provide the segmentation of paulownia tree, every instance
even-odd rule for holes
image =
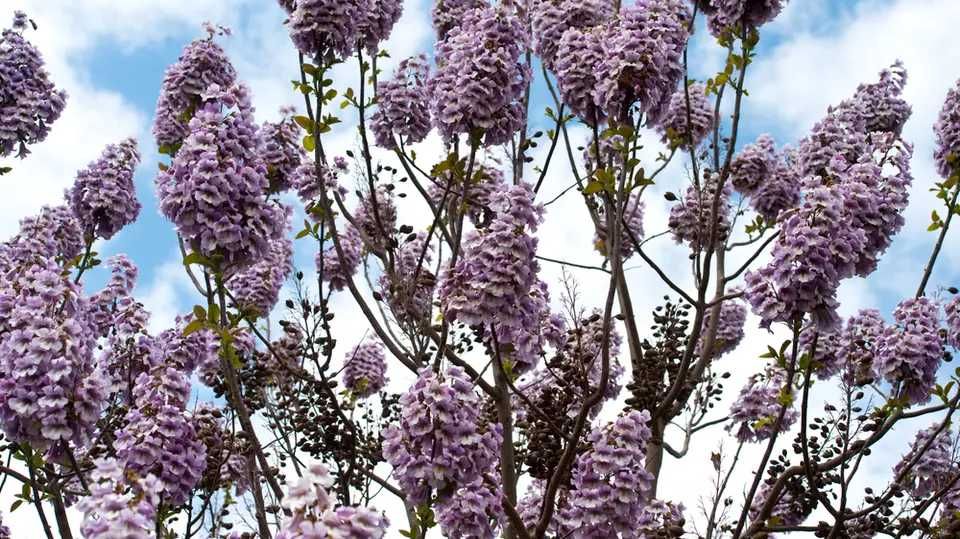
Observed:
[[[96,248],[138,217],[133,180],[141,155],[133,139],[111,145],[77,176],[63,203],[21,220],[20,232],[0,245],[0,489],[21,488],[10,511],[36,509],[38,536],[101,538],[377,538],[392,529],[406,537],[606,538],[759,537],[787,534],[832,538],[960,537],[960,448],[952,421],[960,402],[958,375],[940,367],[960,345],[960,295],[931,277],[960,204],[960,87],[949,91],[934,130],[938,178],[920,178],[943,206],[929,226],[934,245],[915,292],[889,313],[868,308],[845,320],[838,313],[837,287],[847,279],[870,276],[905,221],[913,147],[901,134],[912,109],[902,96],[907,70],[898,61],[826,111],[807,136],[785,147],[768,135],[743,141],[744,106],[763,25],[780,14],[782,0],[437,0],[432,13],[437,39],[433,55],[404,58],[385,74],[383,44],[401,15],[401,0],[280,0],[299,67],[290,96],[300,102],[275,122],[257,123],[250,94],[220,44],[230,30],[210,25],[165,72],[152,130],[162,161],[155,182],[159,207],[176,232],[197,304],[165,332],[150,332],[148,311],[132,294],[139,270],[125,255],[107,259],[108,282],[99,292],[86,289],[83,277],[102,271]],[[43,140],[66,103],[27,37],[28,18],[19,12],[0,40],[0,158],[27,158],[29,146]],[[549,206],[562,197],[581,197],[603,264],[588,266],[537,254]],[[665,458],[682,459],[709,430],[737,449],[712,454],[715,475],[689,487],[704,493],[699,511],[662,497]],[[749,309],[771,333],[750,331],[768,349],[727,412],[720,409],[728,360],[744,339]],[[884,483],[856,488],[879,443],[908,423],[922,427]],[[689,75],[693,29],[710,33],[726,56],[723,70],[700,82]],[[674,273],[647,252],[668,234],[687,255],[688,276]],[[341,121],[356,125],[355,149],[331,156],[328,132]],[[541,262],[590,270],[595,279],[547,282]],[[669,205],[668,231],[648,235],[643,214],[653,204]],[[667,292],[648,329],[640,326],[635,300]],[[637,288],[627,277],[627,260],[652,270],[662,282]],[[351,301],[365,320],[360,332],[335,316]],[[316,268],[294,268],[294,246],[316,252]],[[442,153],[416,150],[433,132],[442,137]],[[546,201],[542,188],[559,177],[558,197]],[[759,458],[744,462],[740,450],[757,445]],[[746,485],[733,487],[731,477],[746,466]],[[69,526],[72,509],[84,514],[79,531]],[[354,70],[354,84],[331,77]],[[665,203],[650,187],[668,186]],[[546,95],[545,119],[533,110]],[[585,288],[603,299],[590,305]]]

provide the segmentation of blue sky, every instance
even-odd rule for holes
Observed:
[[[14,162],[14,173],[3,177],[4,196],[0,198],[0,237],[14,233],[18,219],[37,212],[42,204],[57,204],[77,169],[96,158],[103,145],[133,134],[139,138],[144,161],[137,175],[137,190],[144,207],[138,222],[128,227],[100,251],[104,254],[126,252],[142,269],[137,293],[154,313],[158,329],[194,303],[179,263],[173,230],[158,212],[152,186],[158,160],[149,130],[162,74],[187,42],[201,34],[200,24],[207,20],[232,26],[235,35],[222,40],[242,77],[253,89],[259,120],[275,118],[280,105],[300,103],[287,82],[296,75],[295,54],[282,27],[283,13],[272,0],[8,0],[3,7],[26,10],[41,27],[28,35],[47,57],[53,80],[69,89],[71,96],[64,116],[49,137],[25,163]],[[900,57],[910,73],[906,94],[915,112],[906,129],[906,137],[917,145],[913,165],[916,179],[905,228],[870,280],[853,279],[840,290],[844,315],[866,307],[877,307],[887,316],[897,301],[914,290],[934,236],[925,231],[935,199],[927,190],[936,179],[932,165],[932,125],[947,90],[960,75],[960,52],[953,23],[960,18],[960,4],[952,0],[794,0],[778,20],[763,29],[762,47],[748,81],[743,143],[770,131],[780,146],[797,141],[830,105],[852,94],[858,82],[872,82],[877,72]],[[540,234],[542,255],[590,263],[598,263],[582,204],[574,196],[550,208]],[[429,0],[406,0],[404,16],[387,45],[395,60],[430,49]],[[658,195],[684,189],[683,163],[675,163],[662,175],[667,183],[653,188],[645,225],[648,234],[663,231],[669,206]],[[722,53],[701,29],[691,50],[692,75],[702,79],[722,68]],[[960,284],[960,241],[955,230],[948,241],[932,286]],[[650,245],[651,254],[672,273],[686,271],[686,256],[667,239]],[[638,309],[644,318],[664,291],[649,286],[653,274],[642,268],[630,273],[631,283],[642,291]],[[555,160],[544,191],[546,199],[570,183],[564,159]],[[354,147],[353,123],[346,121],[329,136],[334,153]],[[343,331],[355,331],[363,325],[347,303],[337,298]],[[746,357],[776,340],[753,328],[742,353]],[[433,136],[417,152],[425,158],[440,155],[440,142]],[[541,87],[531,108],[531,121],[540,122],[545,98]],[[733,367],[736,382],[758,368],[746,359]],[[303,244],[297,252],[297,264],[309,270],[313,253]],[[543,266],[544,278],[552,285],[559,279],[559,268]],[[706,473],[694,454],[689,474]],[[663,490],[669,495],[684,489],[667,484]],[[648,158],[659,151],[651,137]],[[595,299],[597,293],[586,286],[585,299]],[[345,67],[339,73],[352,81],[354,74]],[[92,287],[103,279],[95,273],[89,282]],[[573,272],[586,283],[590,274]],[[702,448],[708,453],[714,446],[706,442]]]

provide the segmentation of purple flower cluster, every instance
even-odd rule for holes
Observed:
[[[849,318],[846,323],[840,338],[838,354],[845,370],[843,376],[845,382],[852,385],[863,385],[873,380],[874,373],[873,364],[878,344],[885,331],[885,324],[878,310],[866,309]]]
[[[96,336],[106,336],[112,328],[117,333],[125,332],[129,334],[138,331],[134,328],[131,333],[129,324],[139,325],[137,321],[140,317],[139,313],[134,314],[132,319],[126,315],[134,313],[125,312],[118,317],[121,311],[132,308],[128,303],[120,304],[121,299],[133,300],[130,296],[136,283],[138,272],[136,265],[123,254],[117,254],[108,259],[106,265],[111,271],[111,278],[103,289],[90,297],[90,307],[89,312],[96,330]]]
[[[388,39],[394,26],[400,19],[403,9],[403,0],[366,0],[361,14],[362,18],[358,29],[363,43],[370,54],[376,54],[378,50],[378,44]]]
[[[683,199],[671,208],[668,224],[674,238],[679,243],[687,243],[693,251],[698,251],[710,248],[716,244],[725,242],[730,232],[732,206],[730,200],[732,191],[727,181],[718,193],[719,174],[709,173],[704,176],[704,184],[698,189],[696,185],[690,185]],[[713,209],[717,196],[719,196],[718,213],[715,219]],[[711,246],[711,236],[715,241]]]
[[[466,15],[473,10],[488,7],[488,3],[484,0],[435,0],[431,13],[433,25],[439,40],[443,40],[455,29],[461,25]]]
[[[109,239],[126,225],[134,221],[142,208],[136,197],[133,175],[140,159],[136,141],[130,138],[116,145],[108,145],[99,159],[91,163],[86,169],[79,171],[73,186],[67,195],[71,209],[80,221],[85,237]]]
[[[460,25],[452,30],[446,38],[437,44],[436,53],[437,71],[429,81],[430,109],[435,124],[443,137],[449,141],[461,134],[482,135],[485,146],[504,144],[524,123],[523,95],[529,78],[528,70],[521,62],[526,35],[520,20],[503,8],[488,7],[467,12]]]
[[[911,446],[910,450],[893,469],[894,474],[900,484],[912,495],[919,498],[928,496],[946,486],[958,467],[953,457],[953,442],[950,429],[946,428],[940,429],[940,424],[935,424],[926,429],[920,430]]]
[[[571,520],[577,525],[577,537],[592,538],[605,538],[631,535],[650,497],[650,491],[654,478],[645,468],[646,446],[651,437],[649,412],[632,410],[622,415],[609,425],[595,429],[588,437],[589,449],[579,456],[572,472],[572,489],[570,493]]]
[[[348,286],[361,261],[363,244],[360,233],[350,224],[338,230],[340,251],[335,242],[331,240],[330,245],[317,254],[316,261],[318,271],[324,281],[329,283],[332,290],[342,290]]]
[[[808,313],[822,330],[834,330],[838,323],[836,291],[841,279],[853,276],[857,253],[864,248],[866,238],[862,230],[850,227],[846,221],[842,194],[828,187],[818,187],[807,193],[802,206],[783,221],[780,235],[773,249],[771,262],[758,270],[746,274],[746,298],[766,328],[774,321],[790,322]]]
[[[503,173],[500,169],[481,165],[473,178],[465,182],[442,180],[444,181],[432,183],[428,188],[428,195],[433,203],[451,214],[465,211],[467,216],[474,225],[481,228],[494,210],[495,202],[508,187],[505,182]]]
[[[377,85],[377,109],[370,118],[370,126],[378,146],[388,149],[398,148],[395,137],[399,137],[404,145],[420,142],[429,134],[431,128],[428,91],[426,85],[429,73],[429,68],[425,55],[418,55],[404,60],[399,63],[392,79],[380,81]]]
[[[2,523],[2,514],[0,514],[0,539],[11,539],[10,531],[8,527]]]
[[[4,29],[0,37],[0,157],[9,157],[15,150],[21,159],[29,154],[28,146],[42,141],[47,137],[51,126],[60,116],[67,98],[66,93],[57,89],[49,79],[40,53],[21,33],[26,27],[26,15],[19,11],[15,13],[13,29]]]
[[[97,371],[93,355],[96,342],[96,332],[89,314],[90,302],[81,296],[80,288],[71,282],[59,266],[50,261],[38,261],[20,264],[0,278],[0,377],[0,423],[8,439],[18,442],[26,442],[38,449],[47,449],[63,439],[81,446],[88,441],[105,401],[104,377]]]
[[[498,427],[483,424],[481,416],[482,406],[469,377],[460,368],[452,367],[442,377],[428,368],[422,369],[416,382],[400,399],[401,413],[399,424],[392,425],[383,431],[383,454],[394,470],[394,474],[411,505],[427,502],[433,489],[439,491],[468,485],[495,469],[501,438]]]
[[[946,316],[947,340],[947,344],[960,351],[960,296],[956,296],[946,304],[944,308]]]
[[[284,509],[289,512],[289,516],[285,517],[276,539],[318,539],[322,538],[363,539],[380,539],[384,537],[389,521],[381,514],[368,508],[346,506],[334,507],[327,489],[333,486],[333,480],[326,467],[318,463],[313,463],[306,467],[304,475],[291,483],[281,503]]]
[[[382,257],[386,256],[386,251],[393,241],[397,219],[397,210],[394,200],[393,191],[394,185],[385,184],[376,187],[374,191],[362,195],[357,209],[354,216],[355,225],[360,233],[367,250]]]
[[[948,178],[955,172],[960,162],[960,80],[956,85],[952,88],[948,92],[934,128],[936,140],[936,147],[934,156],[938,170],[942,177]]]
[[[385,297],[391,311],[398,321],[415,326],[429,321],[432,308],[432,301],[436,278],[430,269],[433,247],[426,242],[427,238],[426,234],[420,233],[412,240],[402,243],[397,250],[392,271],[384,272],[379,281],[381,294]]]
[[[736,31],[744,26],[751,28],[756,28],[774,19],[782,10],[788,0],[695,0],[702,12],[708,16],[708,27],[714,35],[719,36],[726,31]]]
[[[740,343],[744,336],[744,328],[747,312],[746,304],[738,300],[729,300],[721,303],[716,326],[716,332],[710,353],[712,358],[718,358],[723,355],[734,350]],[[703,327],[705,332],[711,325],[714,311],[711,307],[707,312],[704,319]],[[704,336],[698,340],[697,353],[702,354],[701,350],[704,340]]]
[[[357,41],[365,13],[363,0],[296,0],[287,22],[291,38],[295,46],[308,58],[322,57],[332,52],[342,57],[348,57],[356,51]]]
[[[234,296],[238,307],[247,312],[262,317],[268,315],[278,300],[280,291],[285,280],[290,274],[292,267],[293,244],[289,238],[284,235],[273,238],[270,245],[263,257],[252,265],[235,274],[228,279],[227,286]]]
[[[626,119],[632,106],[636,104],[639,112],[645,114],[648,124],[655,125],[663,116],[683,74],[681,59],[689,34],[690,9],[687,0],[639,0],[634,4],[625,6],[603,36],[603,60],[596,68],[597,84],[593,100],[608,115],[620,121]]]
[[[566,31],[572,28],[582,29],[597,26],[611,19],[615,11],[613,3],[609,0],[532,0],[530,8],[531,33],[533,37],[533,49],[548,69],[553,70],[558,46]]]
[[[876,373],[891,383],[897,384],[901,396],[905,397],[912,403],[920,403],[928,400],[936,380],[936,374],[944,355],[943,343],[940,336],[939,305],[934,301],[925,297],[907,299],[901,302],[894,312],[894,324],[886,327],[876,347],[876,354],[874,365]]]
[[[752,195],[760,185],[770,180],[772,176],[776,173],[778,162],[774,140],[769,134],[761,134],[754,143],[745,145],[730,164],[730,174],[729,179],[736,190],[745,195]]]
[[[912,108],[901,96],[902,92],[907,80],[907,74],[902,62],[898,60],[889,68],[882,71],[878,83],[860,84],[853,98],[841,104],[839,108],[846,113],[852,115],[864,124],[864,128],[869,132],[884,132],[899,135],[904,125],[912,113]]]
[[[438,523],[445,537],[467,537],[475,539],[495,539],[504,521],[504,512],[502,508],[502,495],[498,487],[494,487],[479,478],[469,484],[461,486],[445,498],[438,500],[436,512]]]
[[[697,148],[702,141],[706,139],[714,127],[714,108],[707,96],[706,87],[701,83],[692,83],[675,91],[672,95],[663,117],[656,129],[663,135],[663,142],[668,143],[673,147],[689,151],[692,141],[692,147]]]
[[[45,264],[48,260],[71,261],[83,251],[85,243],[79,221],[67,206],[43,207],[39,215],[25,218],[20,223],[19,233],[0,247],[0,266],[19,263],[34,262]]]
[[[783,371],[771,366],[766,373],[753,375],[742,389],[730,410],[730,422],[727,427],[727,431],[733,431],[738,440],[746,442],[757,442],[767,439],[775,433],[787,430],[798,419],[799,413],[788,405],[781,422],[777,421],[783,406],[781,397],[784,391],[791,391]]]
[[[344,359],[343,376],[344,385],[356,398],[366,398],[378,392],[385,387],[387,381],[385,374],[387,365],[382,343],[368,340],[356,346]]]
[[[260,130],[260,135],[264,145],[262,149],[263,159],[267,167],[267,175],[270,193],[284,192],[294,187],[299,179],[298,172],[301,165],[307,161],[307,155],[300,141],[301,129],[291,116],[287,114],[278,122],[264,122]]]
[[[626,260],[636,252],[636,246],[634,239],[641,241],[644,235],[643,221],[645,205],[641,198],[640,190],[631,192],[623,210],[622,223],[627,226],[621,229],[621,245],[620,250],[622,259]],[[597,228],[595,239],[595,245],[598,251],[605,256],[609,256],[607,241],[607,229],[604,221]]]
[[[268,188],[267,169],[261,155],[258,132],[248,91],[243,85],[238,85],[225,89],[211,87],[204,94],[205,101],[188,125],[190,132],[169,168],[158,175],[156,182],[161,212],[175,224],[178,232],[193,251],[208,256],[219,255],[230,270],[240,269],[267,254],[272,240],[283,232],[285,212],[280,205],[267,201],[265,196]]]
[[[828,332],[820,332],[812,328],[804,331],[800,334],[798,341],[799,350],[803,353],[810,355],[813,362],[811,367],[816,377],[823,380],[829,379],[846,367],[841,351],[842,337],[840,331]],[[814,349],[814,339],[817,343]]]
[[[134,387],[133,404],[126,416],[126,425],[118,434],[115,444],[117,457],[125,464],[126,468],[142,476],[150,474],[156,475],[160,482],[162,498],[173,505],[184,503],[200,479],[206,465],[206,448],[197,436],[192,419],[185,409],[190,390],[190,382],[185,373],[174,366],[164,364],[165,358],[159,357],[154,360],[156,366],[139,376]]]
[[[781,213],[799,205],[801,200],[801,185],[800,178],[792,161],[792,153],[786,152],[777,158],[776,166],[770,175],[749,194],[749,205],[770,224],[776,222]]]
[[[320,207],[321,195],[326,192],[328,201],[332,200],[333,193],[336,192],[342,196],[346,193],[346,189],[339,185],[337,169],[322,165],[318,167],[316,163],[308,161],[299,166],[295,173],[295,179],[294,187],[297,191],[298,196],[304,204],[312,220],[317,218],[313,210]]]
[[[191,133],[188,124],[194,113],[201,105],[204,100],[201,95],[213,85],[223,88],[229,88],[237,82],[237,75],[225,52],[213,39],[213,31],[206,38],[194,40],[184,48],[177,62],[168,67],[164,76],[156,109],[153,127],[153,134],[158,145],[173,150]]]
[[[133,539],[149,539],[156,536],[155,525],[156,512],[161,500],[159,494],[162,489],[160,482],[154,475],[139,476],[127,473],[121,463],[115,459],[103,459],[96,462],[94,470],[90,475],[90,495],[83,497],[78,505],[78,509],[85,514],[80,531],[84,539],[108,539],[118,537]]]
[[[604,59],[604,26],[586,29],[571,28],[564,33],[559,41],[555,55],[554,68],[561,97],[574,114],[590,125],[597,125],[606,117],[595,101],[594,94],[599,82],[597,71]]]

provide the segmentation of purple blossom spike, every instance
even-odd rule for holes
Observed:
[[[929,398],[936,380],[936,374],[944,355],[943,344],[940,336],[939,309],[937,303],[925,297],[914,299],[908,299],[901,302],[894,312],[894,324],[886,327],[877,345],[877,352],[874,364],[875,372],[881,377],[892,383],[898,384],[901,396],[905,397],[912,403],[926,402]]]
[[[262,259],[238,273],[230,277],[226,284],[236,300],[237,306],[247,312],[262,316],[268,315],[278,300],[281,289],[285,280],[290,274],[292,267],[293,244],[291,240],[285,236],[280,236],[272,239],[269,248]]]
[[[499,489],[486,483],[481,479],[476,479],[471,483],[460,487],[453,493],[437,502],[437,520],[445,537],[468,537],[478,539],[495,539],[505,520],[502,502],[502,494]]]
[[[445,39],[437,44],[436,53],[437,71],[429,81],[430,109],[433,120],[441,135],[449,141],[462,134],[482,135],[484,146],[500,145],[508,141],[524,123],[523,95],[529,79],[528,69],[521,63],[521,55],[524,49],[526,34],[520,20],[503,8],[486,7],[467,12],[459,26],[453,29]]]
[[[579,456],[572,472],[570,500],[572,519],[576,524],[577,537],[593,538],[627,536],[634,530],[650,497],[650,491],[654,478],[645,468],[646,447],[650,440],[649,412],[632,410],[622,415],[609,425],[595,429],[588,437],[589,449]]]
[[[778,424],[778,418],[782,408],[781,397],[784,390],[789,391],[784,371],[769,367],[764,375],[756,374],[751,376],[732,406],[730,412],[731,421],[726,430],[733,432],[738,440],[746,442],[757,442],[770,438],[774,433],[787,430],[798,419],[799,413],[788,406],[781,421]]]
[[[862,310],[848,319],[840,338],[839,349],[838,353],[845,368],[843,378],[846,383],[859,386],[869,383],[874,379],[874,373],[873,364],[879,342],[885,330],[885,324],[878,310],[873,309]]]
[[[756,142],[746,145],[731,162],[730,169],[730,180],[734,188],[741,193],[747,195],[753,194],[759,186],[771,180],[771,176],[776,172],[778,162],[773,138],[767,134],[762,134],[757,138]]]
[[[322,193],[326,192],[327,200],[332,202],[334,191],[343,196],[347,190],[338,184],[338,169],[328,167],[324,165],[317,166],[314,162],[306,162],[299,166],[295,173],[296,179],[294,185],[298,196],[304,204],[308,213],[312,219],[318,220],[315,210],[321,208],[320,204]]]
[[[368,340],[357,345],[344,359],[343,378],[344,385],[354,395],[359,398],[366,398],[380,391],[386,384],[385,372],[387,366],[382,343]]]
[[[936,139],[936,146],[934,154],[934,158],[939,172],[943,178],[949,178],[957,169],[960,162],[960,80],[956,85],[949,90],[934,127],[934,132]]]
[[[356,52],[357,44],[369,3],[361,0],[296,0],[287,22],[291,39],[299,51],[309,58],[320,57],[333,53],[342,58],[350,56]]]
[[[757,28],[774,19],[782,10],[788,0],[695,0],[702,12],[708,16],[708,27],[715,36],[720,36],[726,31],[736,31],[743,26],[750,28]]]
[[[237,75],[225,52],[213,39],[214,33],[210,31],[207,37],[193,41],[185,47],[177,61],[168,67],[164,75],[156,110],[153,128],[153,134],[158,146],[171,153],[191,133],[188,125],[194,113],[200,106],[203,100],[201,96],[210,86],[216,85],[222,88],[229,88],[237,82]]]
[[[939,424],[935,424],[930,427],[919,431],[908,452],[894,468],[894,476],[899,479],[898,483],[915,497],[924,497],[929,496],[947,485],[956,469],[957,464],[954,458],[952,437],[949,427],[941,429]]]
[[[533,38],[533,49],[548,69],[554,70],[554,63],[559,43],[565,32],[572,27],[582,29],[597,26],[609,20],[614,14],[614,4],[609,0],[534,0],[531,4],[531,34]]]
[[[267,167],[267,175],[270,193],[283,192],[295,187],[298,176],[298,168],[308,159],[301,143],[301,129],[289,114],[285,114],[279,122],[264,122],[259,133],[264,144],[263,151],[263,159]]]
[[[93,355],[96,339],[96,332],[89,314],[89,301],[81,296],[80,289],[63,274],[61,267],[48,260],[44,262],[26,263],[14,268],[0,279],[0,350],[0,424],[9,440],[28,443],[38,449],[46,449],[63,440],[79,445],[85,444],[92,433],[106,400],[104,376],[97,370]]]
[[[394,185],[379,185],[373,192],[363,194],[354,216],[355,223],[367,250],[380,256],[385,256],[387,249],[391,246],[395,232],[397,219],[397,210],[394,200],[393,190]]]
[[[253,112],[247,87],[239,85],[224,89],[212,87],[204,94],[206,101],[196,112],[189,125],[190,132],[169,168],[158,175],[156,185],[162,213],[175,224],[177,230],[191,250],[208,257],[218,255],[229,270],[244,268],[267,254],[271,240],[282,233],[286,221],[283,207],[266,199],[268,187],[267,170],[261,155],[258,130],[253,118]]]
[[[156,512],[161,500],[159,494],[162,488],[159,480],[153,475],[141,476],[125,473],[123,464],[115,459],[103,459],[96,462],[94,470],[90,475],[90,495],[81,498],[77,508],[85,514],[80,531],[84,539],[108,539],[118,537],[133,539],[149,539],[156,536],[155,525]]]
[[[0,265],[31,262],[39,262],[45,264],[48,259],[57,259],[61,262],[68,262],[82,253],[85,244],[80,224],[68,207],[64,206],[48,207],[44,206],[39,215],[21,219],[19,233],[0,247]]]
[[[362,242],[360,234],[351,224],[340,229],[339,241],[343,256],[333,241],[321,252],[316,256],[317,269],[324,281],[328,282],[332,290],[342,290],[348,287],[353,275],[360,263],[362,255]]]
[[[725,183],[722,190],[717,194],[719,175],[708,173],[704,185],[698,190],[696,185],[690,185],[683,199],[671,208],[668,225],[676,242],[688,244],[692,250],[697,251],[710,248],[712,236],[716,243],[724,243],[729,233],[732,206],[730,200],[732,192],[729,183]],[[714,200],[719,196],[718,217],[714,218]],[[714,233],[714,221],[717,226]]]
[[[574,114],[590,125],[596,125],[605,119],[605,112],[597,105],[594,94],[598,84],[598,70],[604,60],[604,28],[583,29],[573,28],[566,31],[559,41],[555,55],[554,69],[562,99]]]
[[[845,366],[841,352],[841,327],[838,331],[830,332],[819,332],[813,329],[808,329],[800,334],[798,345],[802,353],[811,354],[813,362],[812,366],[815,376],[822,380],[827,380],[842,370]],[[812,348],[816,337],[816,349]]]
[[[701,83],[691,83],[686,87],[682,87],[673,93],[662,120],[657,126],[657,130],[662,134],[664,142],[683,150],[689,150],[690,146],[697,147],[705,140],[712,130],[714,125],[714,107],[707,97],[706,87]]]
[[[365,4],[362,4],[361,19],[358,30],[361,40],[370,54],[378,54],[378,44],[388,39],[394,26],[400,19],[403,9],[403,0],[367,0]]]
[[[740,343],[744,336],[744,328],[747,311],[746,305],[742,301],[736,300],[729,300],[721,303],[714,341],[711,351],[711,357],[717,358],[734,350]],[[709,308],[705,317],[703,326],[705,330],[711,326],[714,310]],[[704,340],[701,336],[698,342],[698,354],[702,353],[700,349]]]
[[[791,152],[786,152],[776,160],[776,166],[769,177],[752,191],[749,197],[749,205],[769,223],[775,223],[783,212],[798,206],[801,200],[801,182],[794,165]]]
[[[841,104],[838,109],[861,118],[868,132],[884,132],[899,135],[912,112],[910,105],[902,98],[902,93],[907,81],[907,73],[902,62],[898,60],[889,68],[880,72],[880,77],[877,83],[861,84],[852,98]]]
[[[619,122],[627,119],[631,107],[635,105],[645,116],[648,125],[657,125],[667,109],[672,95],[683,75],[681,59],[689,34],[690,9],[687,0],[640,0],[636,3],[625,5],[616,19],[604,34],[603,45],[603,59],[597,67],[597,84],[594,96],[596,104]]]
[[[400,399],[401,413],[399,424],[392,425],[384,431],[383,455],[394,468],[394,474],[411,504],[418,504],[429,500],[430,492],[467,485],[494,469],[502,437],[497,427],[482,424],[480,399],[473,389],[473,382],[458,367],[451,367],[442,377],[428,368],[422,369],[416,382]]]
[[[481,9],[489,6],[485,0],[436,0],[431,11],[433,26],[437,34],[438,40],[444,40],[450,33],[461,25],[466,15],[476,9]]]
[[[142,208],[136,197],[133,176],[140,159],[136,141],[130,138],[116,145],[108,145],[99,159],[93,162],[85,169],[78,172],[74,185],[67,195],[71,209],[79,220],[86,236],[90,238],[96,237],[109,239],[126,225],[134,221]]]
[[[392,79],[380,81],[377,86],[377,109],[371,117],[371,128],[378,146],[388,149],[397,149],[396,136],[406,145],[420,142],[426,138],[431,128],[428,91],[426,85],[429,74],[429,67],[425,55],[419,55],[402,60],[396,70]]]
[[[62,90],[58,90],[50,80],[40,52],[22,35],[27,26],[24,12],[15,12],[13,29],[4,29],[0,37],[0,157],[8,157],[16,151],[18,158],[25,158],[29,153],[28,146],[45,140],[53,123],[59,119],[68,95]]]
[[[161,364],[139,376],[134,387],[134,406],[128,411],[124,428],[118,433],[115,445],[118,459],[125,463],[126,467],[141,476],[156,475],[162,486],[161,492],[163,499],[176,506],[187,501],[190,492],[199,481],[206,465],[206,448],[197,436],[192,419],[185,410],[189,389],[189,382],[183,372],[174,367]]]
[[[946,304],[944,309],[946,314],[947,334],[947,343],[954,348],[960,350],[960,296],[956,296]]]

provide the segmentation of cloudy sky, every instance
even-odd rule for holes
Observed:
[[[97,157],[103,146],[133,135],[139,139],[144,160],[137,175],[138,194],[144,207],[139,221],[100,248],[101,254],[126,253],[141,267],[138,295],[153,313],[153,327],[161,329],[196,302],[183,276],[173,230],[159,214],[152,187],[157,160],[149,128],[164,68],[175,60],[185,43],[200,35],[201,22],[210,21],[232,27],[234,36],[221,40],[244,81],[252,88],[259,120],[276,119],[280,106],[299,103],[288,82],[296,76],[296,55],[287,38],[281,8],[269,0],[5,0],[0,16],[10,18],[14,9],[24,9],[40,26],[27,36],[44,53],[52,79],[70,94],[66,110],[46,141],[34,147],[32,156],[2,178],[4,196],[0,196],[0,238],[14,234],[20,218],[36,213],[44,204],[59,204],[76,171]],[[960,55],[954,22],[960,18],[960,4],[954,0],[794,0],[777,21],[763,28],[761,53],[748,78],[743,142],[769,131],[780,145],[794,143],[833,104],[850,95],[859,82],[872,82],[878,71],[900,58],[909,72],[906,97],[914,109],[904,135],[915,144],[914,173],[916,178],[906,226],[870,280],[852,280],[842,287],[843,315],[873,306],[888,314],[899,299],[913,292],[934,237],[925,231],[935,200],[928,190],[936,179],[932,161],[932,126],[945,94],[960,75]],[[589,264],[598,263],[585,211],[575,193],[550,207],[540,233],[541,255]],[[720,429],[695,440],[696,446],[682,467],[668,458],[661,494],[696,509],[699,495],[686,488],[690,477],[706,485],[710,455],[722,438]],[[394,60],[431,51],[433,39],[429,21],[430,0],[406,0],[404,15],[386,46]],[[725,361],[734,375],[729,389],[734,392],[747,375],[759,369],[758,351],[783,339],[759,330],[751,318],[748,343]],[[677,162],[666,170],[647,203],[646,232],[663,232],[669,207],[660,194],[685,188],[684,164]],[[664,294],[653,273],[631,260],[630,281],[636,291],[639,313],[648,313]],[[701,30],[691,51],[692,75],[703,78],[722,68],[719,48]],[[956,233],[948,242],[932,284],[946,286],[960,283],[960,251]],[[651,244],[650,253],[673,274],[687,272],[686,257],[666,238]],[[572,181],[560,159],[553,166],[543,191],[546,201]],[[359,335],[360,319],[345,300],[338,299],[340,329],[347,335]],[[330,134],[333,153],[352,148],[357,143],[349,121]],[[574,270],[587,300],[599,305],[596,276]],[[35,516],[23,508],[8,518],[17,538],[28,531]],[[440,145],[434,136],[417,149],[423,160],[439,155]],[[305,244],[297,252],[297,266],[310,269],[313,255]],[[531,110],[532,122],[540,123],[546,96],[538,95]],[[543,276],[553,286],[560,277],[560,267],[544,263]],[[352,67],[344,66],[337,81],[341,89],[353,83]],[[871,473],[883,473],[897,455],[872,463]],[[651,136],[645,153],[652,157],[660,150]],[[910,428],[896,434],[899,440],[909,436]],[[641,328],[649,324],[649,316],[642,314]],[[394,381],[401,385],[407,379],[400,373]],[[0,495],[0,510],[10,507]]]

